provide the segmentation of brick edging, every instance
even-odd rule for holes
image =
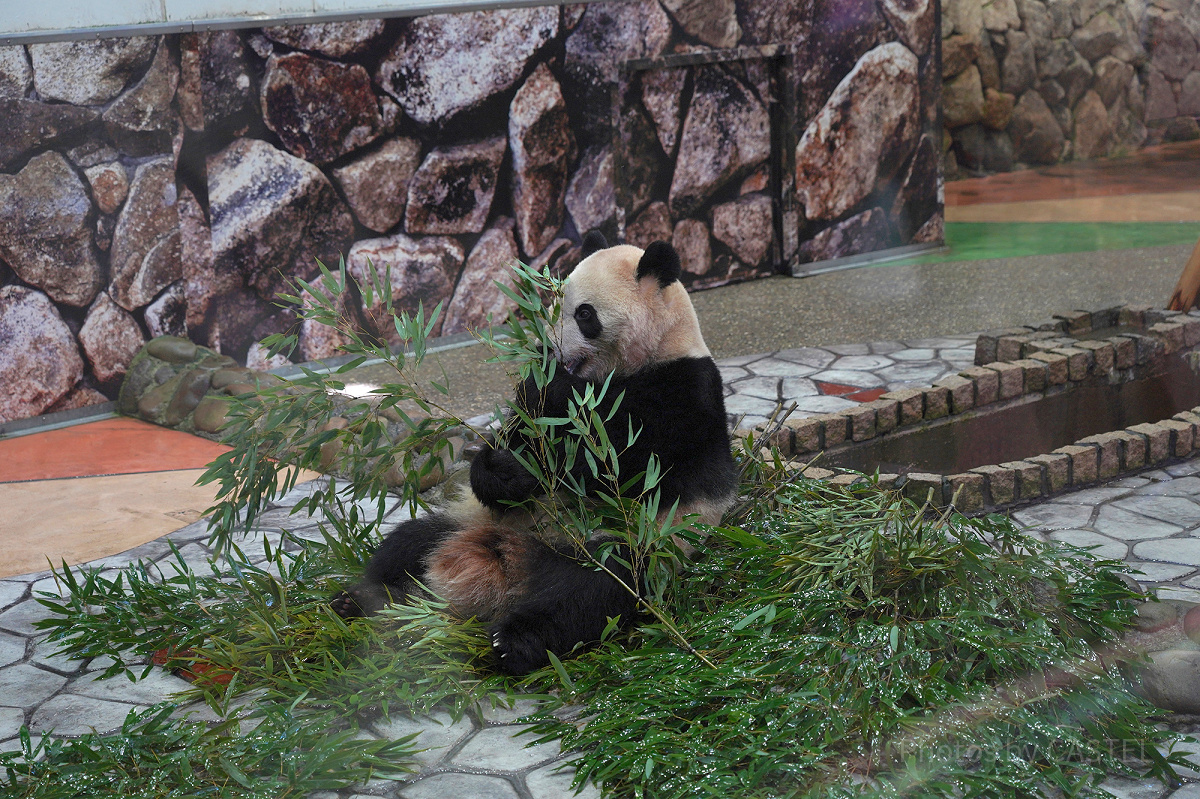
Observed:
[[[1166,358],[1200,345],[1200,313],[1187,314],[1138,306],[1122,306],[1098,311],[1071,311],[1034,326],[988,331],[977,338],[975,366],[933,382],[930,386],[901,389],[842,411],[788,420],[762,443],[779,451],[784,457],[804,462],[824,451],[893,434],[989,406],[1007,407],[1031,395],[1049,396],[1089,382],[1119,383],[1136,379],[1138,367],[1147,367]],[[903,489],[911,498],[922,502],[931,495],[937,506],[951,505],[966,513],[1009,507],[1093,484],[1189,455],[1200,446],[1200,406],[1163,420],[1090,436],[1047,453],[948,475],[922,472],[878,475],[881,486]],[[859,474],[809,466],[805,474],[847,485],[863,478]],[[1113,335],[1083,341],[1075,337],[1107,328],[1117,328]],[[761,431],[737,430],[738,437],[754,434],[758,444]]]

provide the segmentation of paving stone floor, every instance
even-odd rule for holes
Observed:
[[[1024,507],[1013,518],[1044,537],[1097,548],[1098,555],[1128,560],[1143,582],[1157,587],[1162,597],[1200,601],[1200,458],[1193,459]],[[57,656],[31,625],[48,614],[33,597],[39,592],[58,590],[48,571],[0,580],[0,751],[17,749],[16,732],[23,723],[35,734],[52,730],[61,735],[116,729],[130,709],[149,706],[187,685],[182,679],[156,670],[140,682],[95,679],[107,662],[70,660]],[[418,757],[421,773],[406,781],[378,780],[343,791],[315,793],[311,799],[362,799],[376,797],[412,799],[553,799],[570,795],[571,770],[559,770],[571,758],[555,744],[525,745],[532,737],[518,719],[531,708],[523,701],[512,710],[488,710],[453,723],[447,715],[415,721],[396,718],[372,725],[366,734],[390,738],[419,732],[417,744],[428,749]],[[973,335],[912,341],[789,350],[720,360],[731,414],[745,414],[741,427],[762,422],[780,400],[796,400],[800,414],[828,413],[871,397],[869,393],[925,384],[973,365]],[[192,566],[202,566],[207,558],[205,522],[200,521],[137,548],[91,564],[102,569],[115,569],[136,560],[170,561],[169,540]],[[1153,780],[1110,779],[1103,787],[1126,799],[1200,799],[1200,748],[1188,757],[1197,769],[1185,772],[1186,784],[1173,790]],[[301,485],[260,518],[261,531],[272,537],[284,525],[301,537],[316,536],[315,521],[288,515],[307,489]],[[581,797],[599,797],[596,786],[586,786]],[[404,512],[393,509],[391,519]]]

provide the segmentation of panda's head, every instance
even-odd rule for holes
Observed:
[[[556,331],[559,363],[575,376],[591,380],[603,379],[610,371],[624,377],[652,365],[682,358],[709,356],[691,301],[680,280],[680,257],[669,243],[658,241],[643,250],[629,245],[608,246],[603,236],[594,230],[583,239],[583,259],[566,280],[561,319]]]

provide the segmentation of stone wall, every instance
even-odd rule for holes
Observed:
[[[1151,143],[1200,136],[1196,122],[1200,109],[1200,0],[945,0],[942,21],[944,124],[944,158],[947,177],[1013,170],[1021,165],[1047,164],[1124,154]]]
[[[177,335],[254,367],[268,366],[258,341],[297,322],[273,302],[288,280],[313,276],[318,259],[362,277],[390,266],[392,296],[401,310],[445,303],[436,335],[464,331],[508,311],[508,301],[493,285],[515,257],[565,273],[578,258],[581,235],[593,227],[641,246],[656,239],[672,240],[683,256],[687,286],[699,288],[776,273],[795,265],[939,238],[937,7],[933,0],[634,0],[325,24],[0,47],[0,110],[9,127],[0,141],[0,385],[0,422],[112,399],[133,355],[153,336]],[[301,328],[298,361],[329,357],[340,343],[334,331]],[[359,324],[389,334],[378,307],[351,300],[346,310]]]

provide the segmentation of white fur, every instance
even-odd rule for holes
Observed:
[[[620,245],[592,253],[577,266],[566,282],[562,315],[555,331],[559,361],[565,365],[579,364],[572,369],[577,376],[592,380],[603,379],[610,371],[625,377],[653,364],[689,357],[706,357],[711,354],[704,342],[691,301],[682,284],[676,281],[662,288],[654,275],[637,280],[636,272],[644,250],[628,245]],[[603,326],[599,338],[588,340],[580,331],[574,319],[575,310],[583,303],[593,306]]]

